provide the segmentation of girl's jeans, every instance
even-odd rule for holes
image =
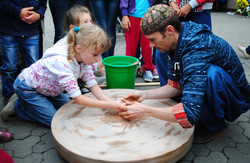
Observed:
[[[15,80],[14,84],[14,88],[18,97],[19,97],[15,103],[15,110],[20,117],[26,120],[41,123],[49,127],[51,126],[51,122],[54,115],[59,108],[70,100],[66,95],[62,93],[55,97],[51,97],[45,96],[39,93],[34,89],[27,86],[25,80],[20,76]]]
[[[91,8],[91,9],[97,24],[106,32],[111,40],[111,46],[108,52],[104,52],[102,55],[102,57],[103,59],[109,56],[113,56],[114,54],[114,50],[116,42],[116,26],[117,18],[119,10],[119,6],[120,2],[119,0],[91,0],[89,1]]]
[[[10,98],[14,93],[13,84],[16,77],[18,75],[17,70],[18,72],[17,65],[18,54],[19,48],[24,57],[25,65],[27,67],[28,67],[39,59],[39,35],[40,34],[29,37],[20,37],[8,35],[1,33],[0,34],[1,53],[2,65],[0,71],[1,69],[2,90],[2,95],[7,98]]]

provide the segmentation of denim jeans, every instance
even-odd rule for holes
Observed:
[[[250,56],[250,44],[247,48],[246,46],[246,51]]]
[[[15,81],[14,86],[15,91],[18,97],[19,97],[15,103],[15,109],[18,115],[19,116],[24,119],[30,121],[37,122],[45,125],[49,127],[51,126],[51,122],[54,115],[59,108],[70,100],[66,95],[62,93],[55,97],[51,97],[45,96],[39,93],[34,89],[27,86],[25,80],[18,77]]]
[[[156,49],[155,54],[155,60],[157,67],[160,83],[160,86],[163,86],[167,84],[168,80],[167,74],[168,70],[168,53],[163,53],[160,51]]]
[[[55,31],[54,42],[55,43],[66,35],[66,34],[64,30],[64,22],[67,10],[72,6],[76,4],[77,4],[81,5],[86,6],[87,2],[87,0],[49,0],[49,5],[51,12],[53,20],[54,26]]]
[[[207,75],[208,79],[203,103],[201,112],[199,124],[204,127],[209,131],[214,132],[222,130],[227,127],[225,120],[232,122],[236,120],[239,116],[249,110],[250,106],[250,98],[243,94],[231,77],[228,73],[221,68],[212,64],[207,71]]]
[[[17,75],[17,65],[18,51],[20,50],[24,57],[25,66],[27,67],[38,60],[39,56],[39,34],[29,37],[19,37],[8,35],[1,33],[0,36],[1,49],[1,53],[2,65],[0,69],[1,70],[2,90],[2,95],[7,98],[10,98],[14,93],[13,84],[15,79]]]
[[[103,53],[102,56],[103,59],[109,56],[113,56],[114,54],[114,50],[116,42],[116,26],[117,18],[119,10],[119,6],[120,2],[119,0],[92,0],[88,1],[90,2],[91,9],[97,24],[98,25],[106,32],[111,40],[112,45],[111,46],[108,52]]]

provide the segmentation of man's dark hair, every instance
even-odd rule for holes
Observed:
[[[180,33],[182,28],[182,24],[180,20],[179,19],[177,14],[175,14],[169,21],[158,30],[160,33],[164,35],[165,31],[166,31],[166,27],[169,25],[172,25],[178,33]]]

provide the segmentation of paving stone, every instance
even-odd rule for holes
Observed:
[[[41,126],[39,124],[25,120],[17,116],[14,122],[15,122],[15,125],[22,126],[37,126],[35,127]]]
[[[239,124],[238,125],[245,130],[243,132],[244,136],[245,136],[249,138],[250,140],[250,123],[246,122],[239,122]]]
[[[12,158],[13,156],[13,151],[11,150],[12,151],[8,150],[3,150],[10,155]]]
[[[249,120],[249,118],[247,117],[243,114],[235,120],[238,122],[248,122]]]
[[[250,118],[250,110],[245,113],[243,115],[249,118]]]
[[[22,158],[26,157],[30,154],[32,153],[32,146],[40,141],[40,137],[34,136],[30,136],[22,140],[13,140],[7,143],[6,144],[5,146],[6,150],[13,150],[14,152],[14,156],[12,157],[17,157]]]
[[[236,148],[237,150],[243,154],[247,154],[250,155],[250,141],[246,144],[238,144]]]
[[[247,117],[243,114],[237,118],[234,122],[226,122],[229,124],[238,124],[240,122],[248,122],[249,120],[249,118]]]
[[[48,133],[44,135],[41,137],[41,141],[35,145],[34,144],[33,151],[37,153],[42,153],[52,148],[55,148],[54,145],[51,132],[48,132]]]
[[[192,161],[184,161],[180,160],[182,161],[178,161],[178,163],[192,163]]]
[[[19,159],[21,158],[14,158],[15,163],[40,163],[43,158],[41,157],[44,155],[40,154],[33,153],[27,156],[28,157],[23,158]]]
[[[192,152],[193,151],[190,151],[179,161],[183,163],[188,161],[192,161],[193,160],[195,156]]]
[[[191,151],[197,156],[208,156],[208,155],[210,151],[207,149],[205,145],[201,144],[193,144],[191,148]]]
[[[241,135],[243,134],[243,129],[238,126],[234,125],[229,125],[227,129],[225,129],[222,135],[223,136],[228,137],[239,143],[247,143],[248,141],[248,140],[245,136]]]
[[[23,139],[31,135],[31,131],[35,128],[37,128],[37,125],[36,125],[29,123],[25,125],[16,125],[10,128],[9,127],[9,131],[15,135],[15,139]]]
[[[237,150],[238,149],[226,147],[224,151],[225,154],[229,159],[228,163],[236,163],[240,162],[241,163],[245,163],[249,162],[250,158],[250,155],[247,155],[243,154]]]
[[[224,148],[224,147],[228,146],[226,147],[234,147],[236,146],[236,142],[229,138],[225,137],[217,137],[219,138],[215,139],[209,143],[205,144],[206,147],[213,152],[222,152]]]
[[[195,163],[227,163],[227,159],[222,153],[218,152],[212,152],[207,156],[209,157],[202,157],[198,156],[200,157],[195,157],[194,162]]]
[[[67,163],[67,161],[60,156],[57,152],[56,149],[51,149],[49,150],[43,154],[44,161],[43,159],[42,163]]]
[[[32,135],[36,136],[40,136],[44,135],[49,132],[50,132],[50,129],[46,127],[40,126],[32,130]]]
[[[0,119],[0,128],[4,128],[5,130],[10,128],[15,125],[14,124],[13,122],[6,122],[2,121],[1,117]]]

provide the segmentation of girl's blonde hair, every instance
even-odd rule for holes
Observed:
[[[75,47],[76,45],[80,45],[83,49],[85,48],[89,48],[90,51],[96,53],[102,53],[108,51],[111,45],[111,43],[107,35],[104,31],[103,29],[96,25],[88,23],[89,24],[85,24],[80,27],[79,26],[79,31],[75,30],[75,28],[73,28],[69,31],[68,36],[68,41],[67,39],[68,45],[68,58],[69,60],[73,60],[73,59],[76,55]]]
[[[80,21],[79,17],[80,19],[81,14],[85,13],[90,15],[91,19],[92,17],[92,16],[88,8],[85,7],[80,5],[75,5],[71,7],[66,13],[64,28],[64,29],[67,33],[70,29],[69,28],[70,25],[79,26],[80,22]]]

